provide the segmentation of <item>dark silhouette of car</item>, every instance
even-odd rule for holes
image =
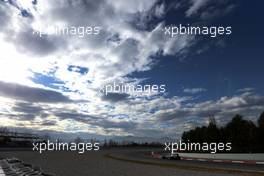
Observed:
[[[175,160],[180,160],[181,158],[178,153],[174,154],[170,154],[162,155],[161,159],[162,157],[162,159]]]

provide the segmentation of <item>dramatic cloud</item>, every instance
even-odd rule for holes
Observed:
[[[20,52],[24,52],[30,54],[40,56],[44,56],[50,54],[51,54],[61,48],[66,47],[68,47],[64,44],[66,44],[64,40],[59,38],[55,36],[43,35],[45,36],[40,37],[37,35],[33,35],[33,30],[31,29],[27,29],[29,30],[22,31],[13,35],[14,34],[10,34],[11,37],[12,35],[11,40],[15,43],[17,43],[16,47]]]
[[[157,113],[157,118],[162,121],[176,120],[176,122],[182,121],[181,122],[187,121],[188,117],[192,117],[195,119],[204,119],[204,122],[209,116],[214,116],[221,122],[226,122],[227,119],[231,119],[234,115],[239,114],[243,114],[248,118],[253,119],[257,117],[264,109],[264,97],[256,95],[249,93],[243,93],[243,94],[230,97],[223,97],[216,101],[207,101],[198,103],[177,109],[165,110]]]
[[[43,126],[54,126],[58,123],[56,121],[52,121],[48,120],[43,122],[40,124]]]
[[[4,9],[4,8],[8,8],[4,6],[6,5],[0,4],[0,20],[1,26],[0,27],[0,31],[4,29],[3,28],[8,24],[8,17],[9,19],[8,15]]]
[[[114,121],[108,120],[105,118],[93,116],[92,115],[75,112],[62,112],[64,113],[53,114],[56,116],[60,117],[60,119],[71,119],[84,123],[95,126],[102,127],[106,129],[113,128],[125,129],[126,131],[130,129],[133,129],[136,125],[136,123],[128,121]]]
[[[0,81],[0,96],[16,99],[25,101],[30,102],[37,102],[56,103],[61,102],[68,103],[72,101],[66,96],[60,93],[55,91],[38,88],[35,88],[21,85],[12,83],[8,83]]]
[[[229,2],[202,0],[189,0],[170,3],[162,0],[115,0],[115,3],[111,0],[68,0],[22,1],[0,1],[0,45],[1,49],[0,70],[0,116],[5,125],[13,128],[22,127],[33,130],[47,131],[82,134],[89,134],[93,136],[127,135],[150,136],[165,136],[180,135],[183,130],[195,123],[203,124],[204,118],[210,114],[215,114],[219,120],[226,115],[231,115],[237,112],[243,112],[247,115],[257,112],[263,107],[263,97],[252,94],[246,94],[230,97],[223,97],[218,100],[198,101],[193,94],[208,93],[205,88],[188,88],[174,92],[156,93],[148,94],[144,92],[137,94],[129,92],[125,93],[110,93],[102,95],[100,91],[105,85],[115,83],[137,85],[155,80],[156,75],[136,76],[151,70],[161,62],[161,58],[170,57],[177,60],[192,54],[191,49],[199,43],[195,36],[187,35],[180,35],[173,37],[166,36],[163,29],[171,19],[165,19],[168,12],[176,11],[180,8],[184,8],[181,21],[190,18],[197,17],[208,20],[210,12],[215,12],[214,16],[232,11],[233,7]],[[65,28],[76,27],[100,27],[100,33],[95,35],[65,35],[50,33],[51,27]],[[164,80],[173,76],[165,75]],[[171,120],[178,123],[170,124]],[[218,8],[219,4],[224,7]],[[198,117],[196,121],[193,117]]]
[[[102,97],[102,99],[107,101],[114,102],[122,101],[126,100],[129,96],[128,94],[112,93],[108,93],[107,96],[105,93]]]
[[[44,109],[38,106],[35,106],[30,103],[25,103],[19,102],[17,103],[16,103],[14,107],[12,109],[17,112],[21,112],[31,114],[39,114],[43,109],[44,111]]]

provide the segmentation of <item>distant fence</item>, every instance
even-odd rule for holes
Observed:
[[[214,154],[210,154],[186,153],[180,153],[178,154],[182,157],[192,158],[209,159],[215,159],[238,160],[255,160],[264,161],[264,153],[246,154]]]
[[[34,134],[26,133],[9,132],[0,132],[0,138],[3,138],[1,139],[6,138],[4,139],[8,138],[8,139],[21,141],[22,140],[40,140],[42,139],[38,136]]]

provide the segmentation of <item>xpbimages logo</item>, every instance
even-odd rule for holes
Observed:
[[[193,143],[187,142],[187,143],[180,141],[178,143],[176,142],[166,142],[165,145],[164,151],[170,151],[172,155],[173,154],[179,152],[200,152],[200,151],[205,152],[209,152],[213,154],[214,154],[220,151],[231,151],[232,149],[232,144],[230,143],[206,143],[208,142],[200,143]]]
[[[104,87],[99,90],[99,93],[102,94],[106,95],[110,93],[125,93],[132,94],[136,95],[144,93],[149,94],[154,94],[165,93],[166,91],[166,85],[164,84],[159,84],[161,85],[155,84],[147,84],[143,85],[139,84],[133,85],[135,84],[122,83],[118,83],[114,82],[110,84],[106,84]]]
[[[38,35],[36,36],[43,37],[49,35],[66,36],[77,36],[80,38],[93,35],[99,35],[102,29],[102,27],[98,26],[63,26],[49,25],[44,27],[36,26],[36,28],[33,24],[34,29],[33,31],[33,35]]]
[[[40,153],[44,152],[45,151],[76,151],[80,154],[82,154],[86,151],[97,151],[100,149],[100,145],[98,142],[92,143],[86,143],[82,142],[78,143],[73,142],[69,143],[64,142],[60,142],[56,140],[56,142],[52,142],[48,140],[47,142],[39,142],[33,143],[33,151],[37,151]]]
[[[198,35],[209,36],[212,38],[219,37],[217,36],[231,35],[232,33],[232,27],[230,26],[225,26],[227,27],[221,26],[209,26],[211,27],[205,26],[191,26],[190,24],[184,25],[180,24],[176,26],[166,26],[161,30],[164,31],[164,35],[172,37],[176,37],[179,35]]]

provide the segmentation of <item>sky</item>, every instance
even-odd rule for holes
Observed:
[[[230,121],[234,115],[241,114],[247,119],[256,121],[260,113],[264,111],[263,50],[264,29],[262,8],[264,4],[262,1],[255,2],[232,0],[123,0],[44,0],[0,0],[0,112],[1,126],[20,131],[29,131],[70,136],[93,137],[131,136],[160,138],[164,137],[179,138],[183,132],[208,123],[208,117],[214,116],[219,125],[223,125]],[[219,26],[232,26],[232,34],[214,37],[199,35],[179,35],[175,37],[166,36],[163,29],[168,26],[175,26],[181,24],[186,25]],[[102,94],[100,91],[105,85],[116,83],[132,85],[166,85],[166,92],[118,93]],[[68,27],[73,26],[99,26],[101,30],[98,35],[91,35],[82,37],[73,35],[58,35],[48,32],[50,26]],[[36,34],[41,30],[47,33],[40,37]]]

